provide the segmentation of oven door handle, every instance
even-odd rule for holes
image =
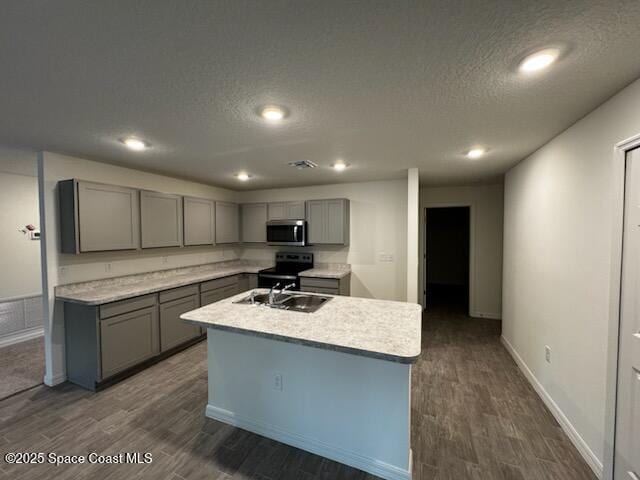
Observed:
[[[279,280],[283,279],[290,280],[296,280],[297,276],[288,275],[272,274],[267,274],[259,273],[258,276],[262,278],[276,279]]]

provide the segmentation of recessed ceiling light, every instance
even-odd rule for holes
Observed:
[[[332,167],[337,171],[344,171],[347,167],[348,165],[342,161],[340,160],[333,164]]]
[[[270,122],[278,122],[285,118],[287,112],[285,108],[275,105],[268,105],[260,108],[260,116],[266,120]]]
[[[529,55],[520,63],[519,70],[524,73],[533,73],[547,68],[557,60],[559,56],[559,50],[554,48],[548,48]]]
[[[137,151],[141,151],[147,149],[151,145],[144,141],[134,137],[129,137],[121,141],[125,146],[131,150]]]
[[[241,181],[246,181],[250,179],[253,176],[245,172],[241,172],[237,174],[236,175],[237,179]]]
[[[469,150],[466,154],[467,157],[472,159],[476,159],[481,157],[487,152],[487,148],[477,147]]]

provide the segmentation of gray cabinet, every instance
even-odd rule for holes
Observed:
[[[211,245],[215,243],[215,203],[213,200],[190,197],[184,197],[183,202],[184,224],[184,246],[205,245]]]
[[[253,203],[251,204],[245,204],[241,205],[241,238],[243,243],[266,243],[267,203]]]
[[[138,249],[140,245],[139,201],[138,190],[124,187],[81,181],[73,179],[58,182],[58,189],[62,253],[77,253],[116,250]]]
[[[201,335],[201,331],[200,327],[188,323],[180,319],[180,314],[199,308],[199,297],[196,284],[195,289],[195,293],[185,297],[176,299],[160,304],[160,348],[163,353],[185,342]]]
[[[182,245],[182,196],[149,191],[142,191],[140,195],[141,229],[141,244],[142,248],[176,247]]]
[[[239,292],[243,292],[249,290],[254,289],[258,287],[258,281],[257,274],[250,273],[248,274],[241,274],[239,280],[237,290]]]
[[[154,356],[159,352],[157,308],[153,306],[116,316],[100,321],[102,378],[107,378]]]
[[[201,307],[229,297],[239,293],[240,275],[232,275],[234,276],[225,277],[208,281],[202,283],[200,288],[201,292]]]
[[[301,219],[305,219],[305,203],[302,201],[297,201],[295,202],[276,202],[268,204],[268,220],[278,220]]]
[[[215,202],[215,236],[217,244],[230,243],[239,243],[239,209],[237,204],[226,202]]]
[[[325,294],[350,296],[350,274],[340,279],[319,278],[311,277],[301,277],[301,291]]]
[[[326,200],[312,200],[306,202],[306,213],[308,225],[308,242],[311,244],[324,244],[345,245],[349,245],[350,211],[350,204],[348,199],[328,199]]]

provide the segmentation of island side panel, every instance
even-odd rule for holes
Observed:
[[[206,411],[207,416],[269,437],[388,479],[410,479],[410,365],[387,361],[214,329],[208,329],[209,402]],[[277,389],[276,375],[282,378],[282,389]]]

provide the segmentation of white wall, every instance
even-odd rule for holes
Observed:
[[[420,299],[424,307],[424,285],[425,209],[429,207],[458,206],[471,206],[470,247],[470,314],[475,317],[501,318],[502,288],[502,244],[503,222],[503,185],[489,185],[454,187],[426,187],[421,189],[420,240],[420,262],[419,283]]]
[[[418,168],[412,168],[408,170],[407,201],[407,291],[406,302],[419,303],[419,281],[418,277],[419,267],[419,203],[420,199],[419,172]]]
[[[370,182],[251,191],[242,194],[242,201],[247,202],[262,202],[304,200],[328,198],[350,198],[350,214],[351,218],[350,243],[349,247],[331,247],[327,246],[309,247],[300,250],[313,251],[315,263],[350,263],[352,267],[351,295],[365,297],[405,301],[407,276],[407,180],[394,180],[392,181]],[[257,246],[244,248],[243,258],[252,259],[273,259],[274,253],[284,247],[267,247]],[[393,261],[384,261],[387,255],[392,255]]]
[[[77,255],[60,254],[59,242],[57,192],[57,181],[72,178],[220,200],[234,201],[238,200],[238,193],[224,189],[126,168],[45,152],[41,156],[39,164],[42,188],[40,204],[46,222],[43,241],[46,247],[43,253],[47,270],[48,312],[45,305],[45,353],[47,360],[46,383],[52,385],[65,380],[64,357],[64,335],[61,305],[54,303],[54,289],[56,285],[143,272],[232,259],[239,257],[234,247],[197,247],[148,250],[116,253],[111,252]]]
[[[20,232],[26,224],[32,224],[37,227],[39,223],[37,177],[31,176],[10,174],[0,172],[0,229],[2,233],[0,237],[0,263],[2,267],[0,275],[0,301],[11,298],[41,294],[40,260],[40,242],[29,239],[28,235]]]
[[[640,132],[640,81],[636,81],[508,172],[505,183],[503,336],[568,421],[583,443],[583,451],[601,466],[605,447],[605,419],[610,293],[612,258],[613,205],[616,180],[613,175],[613,145]],[[544,345],[552,348],[552,364],[545,362]]]
[[[0,309],[0,346],[6,345],[38,336],[42,334],[42,311],[40,253],[40,241],[31,240],[19,230],[29,223],[39,227],[38,188],[37,183],[36,152],[0,146],[0,232]]]

